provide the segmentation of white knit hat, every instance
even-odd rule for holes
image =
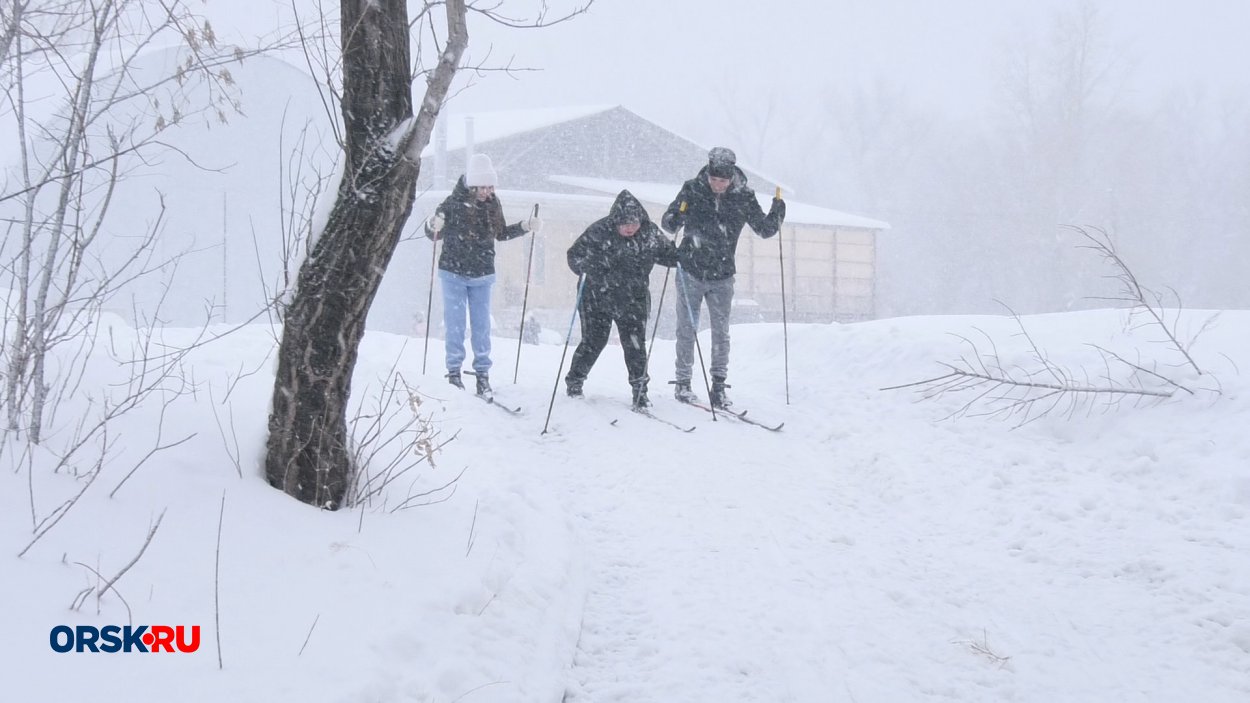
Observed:
[[[476,153],[470,159],[466,174],[466,183],[467,187],[488,186],[498,186],[497,174],[493,167],[490,159],[486,154]]]

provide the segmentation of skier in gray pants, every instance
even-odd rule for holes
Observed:
[[[712,335],[710,404],[725,409],[731,404],[726,394],[730,343],[729,320],[734,291],[735,257],[737,242],[744,226],[748,223],[760,237],[769,238],[778,233],[785,216],[785,202],[779,197],[774,198],[768,213],[764,213],[742,170],[736,166],[736,155],[728,148],[718,147],[709,151],[709,161],[694,178],[686,182],[661,219],[662,226],[672,234],[684,227],[685,233],[678,250],[679,265],[676,286],[676,344],[675,397],[682,402],[697,402],[698,398],[691,389],[694,345],[702,303],[707,302]]]

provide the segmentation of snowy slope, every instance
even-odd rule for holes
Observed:
[[[787,422],[780,434],[708,417],[667,397],[672,342],[657,342],[652,367],[656,413],[698,427],[689,435],[630,413],[620,347],[609,346],[587,383],[587,401],[556,397],[550,433],[540,434],[562,350],[559,345],[524,346],[519,384],[511,385],[515,340],[496,339],[494,383],[502,398],[525,407],[517,419],[445,386],[436,339],[423,377],[420,339],[370,333],[354,391],[371,408],[385,379],[400,371],[450,442],[415,483],[396,482],[387,505],[464,476],[433,505],[396,512],[317,513],[268,488],[258,473],[271,379],[272,332],[255,326],[199,351],[188,369],[200,390],[170,407],[162,426],[164,442],[199,433],[144,465],[110,500],[108,493],[155,435],[156,413],[124,418],[123,441],[83,500],[20,560],[13,556],[31,539],[31,492],[40,518],[81,483],[40,470],[50,458],[39,455],[29,490],[25,471],[3,472],[0,538],[3,656],[14,701],[56,695],[153,701],[173,688],[183,700],[476,701],[1238,701],[1250,699],[1250,446],[1246,381],[1236,370],[1250,366],[1250,312],[1226,311],[1193,348],[1207,376],[1172,370],[1190,386],[1221,388],[1149,406],[1044,418],[1025,425],[977,417],[944,420],[964,402],[952,396],[919,403],[912,392],[877,389],[930,377],[964,351],[958,336],[993,336],[1003,357],[1023,359],[1027,348],[1009,317],[940,317],[789,327],[791,404],[784,403],[783,331],[776,325],[735,326],[731,384],[738,403],[762,418]],[[198,654],[154,657],[53,653],[47,635],[58,624],[127,624],[127,606],[111,594],[72,613],[67,607],[95,578],[83,564],[111,576],[133,557],[160,511],[166,514],[147,554],[118,583],[136,623],[201,624],[204,638]],[[1089,364],[1088,342],[1175,362],[1144,330],[1127,331],[1120,311],[1025,317],[1034,339],[1057,361]],[[222,669],[217,668],[213,565],[222,495],[226,497],[219,586]],[[86,387],[98,393],[112,367],[102,358]],[[231,458],[233,424],[242,457],[241,478]],[[1196,330],[1207,316],[1190,312],[1183,327]],[[167,330],[170,342],[192,333]]]

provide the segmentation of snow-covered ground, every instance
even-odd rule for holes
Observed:
[[[441,344],[431,343],[429,374],[421,375],[422,340],[373,333],[365,339],[354,394],[372,409],[387,378],[401,372],[446,442],[433,467],[423,465],[392,485],[386,507],[324,514],[268,488],[259,471],[272,378],[272,331],[253,326],[197,351],[184,370],[196,394],[122,417],[103,473],[64,518],[19,559],[35,525],[83,485],[65,473],[49,475],[50,455],[36,454],[30,482],[17,444],[7,444],[0,480],[0,660],[5,661],[4,699],[503,702],[786,701],[1250,701],[1250,382],[1250,311],[1226,311],[1193,347],[1200,377],[1143,329],[1125,327],[1124,312],[1097,311],[1024,318],[1033,338],[1055,361],[1103,373],[1088,344],[1102,345],[1172,375],[1196,391],[1161,403],[1046,416],[1027,424],[980,417],[947,418],[967,397],[918,402],[915,392],[878,389],[935,376],[967,349],[956,335],[992,337],[1003,358],[1027,362],[1028,347],[1010,318],[951,316],[789,328],[790,404],[786,404],[782,329],[776,325],[735,326],[731,384],[738,405],[786,427],[776,434],[678,406],[667,393],[673,344],[658,341],[652,363],[657,414],[698,427],[689,435],[631,413],[619,347],[609,346],[587,383],[587,401],[556,397],[550,433],[541,433],[561,351],[560,345],[524,346],[519,384],[511,384],[515,340],[496,339],[494,382],[501,398],[525,408],[516,418],[449,388],[441,378]],[[48,642],[55,625],[201,625],[201,646],[195,654],[57,654]],[[127,566],[160,514],[165,514],[147,552],[104,597],[69,610],[79,592]],[[117,366],[102,355],[78,395],[98,399]],[[153,458],[108,497],[158,434],[163,444],[195,436]],[[400,500],[443,486],[461,474],[458,483],[419,500],[429,506],[389,512]],[[1208,314],[1191,311],[1181,328],[1196,331]],[[404,398],[389,405],[397,419],[414,412]],[[129,330],[117,327],[111,347],[124,350]],[[191,331],[165,330],[170,342],[190,339]],[[221,513],[220,577],[214,576]]]

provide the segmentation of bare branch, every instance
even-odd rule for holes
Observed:
[[[215,554],[214,577],[214,609],[216,645],[219,670],[223,669],[220,630],[220,607],[219,592],[220,570],[221,537],[224,520],[224,511],[227,494],[223,491],[219,517]]]
[[[488,0],[484,2],[469,2],[468,10],[481,15],[498,24],[517,29],[534,29],[553,26],[570,21],[587,12],[593,4],[595,0],[589,0],[583,5],[574,9],[566,14],[555,18],[548,18],[549,11],[545,1],[535,18],[529,19],[508,17],[498,11],[503,4],[500,0]]]
[[[1089,243],[1083,247],[1092,250],[1111,266],[1116,273],[1112,276],[1120,282],[1122,287],[1121,300],[1144,312],[1164,334],[1174,350],[1181,354],[1190,367],[1200,376],[1203,372],[1189,352],[1189,347],[1179,341],[1174,324],[1169,324],[1164,317],[1160,295],[1142,286],[1136,277],[1116,251],[1110,236],[1106,231],[1095,227],[1088,228],[1074,225],[1064,225],[1064,227],[1077,233]],[[1201,328],[1205,331],[1211,320]]]
[[[879,390],[917,389],[923,400],[932,400],[941,396],[974,393],[945,418],[968,416],[1019,418],[1018,427],[1051,413],[1066,402],[1069,415],[1102,399],[1111,399],[1104,407],[1114,407],[1115,402],[1125,397],[1159,399],[1171,398],[1179,386],[1173,383],[1170,389],[1148,389],[1139,385],[1095,384],[1077,381],[1076,376],[1052,363],[1030,337],[1029,344],[1042,370],[1003,371],[997,351],[984,355],[974,342],[964,339],[971,348],[973,362],[964,357],[957,365],[942,363],[948,373],[915,382],[886,387]],[[1037,380],[1040,375],[1049,376],[1049,381]],[[986,410],[974,412],[975,408],[982,405]],[[1028,338],[1028,333],[1021,326],[1022,334]]]
[[[480,500],[475,502],[474,513],[470,527],[466,550],[466,559],[471,552],[475,542],[476,533],[475,535],[476,522]]]
[[[162,512],[150,529],[148,535],[139,551],[132,560],[128,563],[111,579],[97,591],[97,597],[103,594],[103,592],[109,589],[142,557],[159,527],[166,510],[162,510]]]
[[[227,438],[216,403],[213,398],[211,385],[209,391],[210,399],[216,425],[227,453],[235,467],[239,477],[243,478],[241,463],[241,452],[234,423],[233,412],[233,407],[228,408],[229,418],[230,437]]]
[[[37,528],[35,537],[16,555],[20,558],[67,514],[77,503],[98,477],[102,468],[102,457],[100,462],[89,475],[87,480],[75,496],[64,503],[40,523],[41,529]]]
[[[75,564],[88,570],[97,577],[97,582],[97,586],[89,586],[78,594],[71,605],[72,610],[78,610],[92,592],[100,589],[99,593],[103,593],[103,589],[98,586],[99,582],[105,579],[98,570],[84,563],[75,561]],[[114,585],[110,584],[106,587],[113,591],[126,608],[128,616],[128,624],[133,624],[133,612],[127,601],[121,593]]]
[[[1147,369],[1139,363],[1128,361],[1118,354],[1112,351],[1097,345],[1090,345],[1101,353],[1114,359],[1125,365],[1151,376],[1166,384],[1193,395],[1194,391],[1151,369]]]
[[[391,514],[400,510],[433,504],[446,501],[454,494],[458,482],[467,470],[467,465],[454,478],[442,485],[424,492],[416,494],[410,496],[390,510]],[[413,504],[414,500],[439,493],[449,487],[452,488],[452,493],[438,500],[417,504]]]
[[[965,395],[975,393],[947,417],[967,416],[1018,417],[1017,427],[1060,410],[1070,419],[1083,409],[1088,413],[1097,408],[1106,411],[1117,407],[1127,399],[1136,405],[1173,397],[1178,389],[1194,396],[1194,390],[1156,370],[1157,365],[1130,360],[1118,353],[1098,345],[1088,344],[1101,355],[1103,372],[1096,382],[1084,368],[1074,372],[1054,364],[1014,311],[1004,305],[1018,328],[1016,335],[1024,339],[1034,363],[1033,368],[1005,367],[991,337],[978,329],[992,350],[984,354],[975,342],[960,336],[972,354],[960,356],[955,364],[943,363],[948,372],[919,381],[886,387],[880,390],[916,389],[925,401],[945,395]],[[1134,313],[1143,312],[1148,319],[1144,325],[1162,330],[1168,347],[1179,353],[1194,372],[1204,375],[1188,351],[1194,340],[1213,325],[1215,317],[1210,317],[1187,343],[1181,343],[1174,320],[1171,324],[1164,315],[1163,296],[1144,287],[1116,251],[1109,235],[1101,229],[1066,226],[1087,240],[1081,247],[1096,252],[1115,272],[1109,277],[1119,282],[1122,292],[1111,300],[1131,306],[1130,322]],[[1116,370],[1120,366],[1132,371],[1118,381]]]
[[[356,439],[354,461],[358,469],[348,492],[351,505],[369,504],[395,482],[424,463],[433,466],[435,455],[458,437],[458,431],[444,441],[439,441],[441,433],[435,426],[430,415],[421,411],[422,399],[405,381],[403,376],[392,369],[393,377],[378,396],[376,408],[368,415],[358,411],[352,423],[353,435]],[[384,452],[390,456],[389,460],[381,461]]]
[[[447,12],[448,40],[429,79],[424,97],[411,124],[398,141],[397,152],[404,155],[409,161],[420,163],[420,153],[428,143],[444,99],[459,67],[462,56],[468,44],[468,34],[465,3],[461,0],[447,0]]]
[[[319,620],[319,613],[315,618],[306,636],[306,638],[298,653],[297,652],[297,657],[302,655],[302,653],[311,639],[311,636],[316,625]]]
[[[965,646],[975,653],[984,657],[1001,669],[1010,662],[1012,657],[999,655],[992,650],[989,646],[987,633],[983,630],[983,637],[981,641],[969,640],[955,640],[951,643]]]

